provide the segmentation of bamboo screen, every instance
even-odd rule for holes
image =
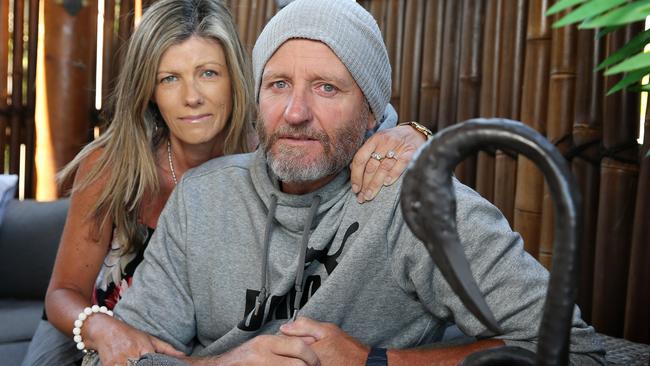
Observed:
[[[650,174],[649,137],[642,146],[637,143],[640,94],[624,92],[605,97],[605,91],[620,79],[592,72],[597,64],[638,32],[639,28],[627,28],[597,39],[593,31],[578,31],[575,27],[551,29],[552,20],[544,15],[550,0],[362,0],[362,4],[375,16],[384,36],[393,68],[392,103],[398,111],[401,120],[417,120],[436,130],[472,117],[504,117],[518,120],[538,130],[554,143],[570,162],[583,196],[583,212],[578,303],[586,320],[594,325],[599,332],[643,342],[650,343],[650,204]],[[527,251],[549,268],[553,252],[553,206],[541,175],[529,161],[510,151],[482,151],[456,168],[457,176],[499,207],[524,238]],[[119,67],[119,46],[131,30],[133,0],[106,0],[104,44],[104,80],[112,80]],[[263,25],[278,10],[274,0],[228,0],[244,44],[250,50]],[[4,126],[26,126],[31,124],[29,107],[15,107],[23,96],[8,95],[3,86],[0,122]],[[14,141],[22,141],[30,136],[28,127],[22,135],[4,134],[0,146],[10,146],[13,155]],[[1,8],[3,25],[0,36],[7,45],[11,38],[6,32],[6,4],[3,0]],[[2,48],[2,63],[8,60],[7,52]],[[92,114],[87,119],[94,123]]]
[[[38,0],[16,0],[10,1],[2,0],[0,4],[0,145],[2,173],[7,174],[18,174],[21,178],[18,194],[32,196],[31,183],[33,179],[34,167],[32,158],[34,154],[34,117],[35,95],[36,58],[38,23]]]

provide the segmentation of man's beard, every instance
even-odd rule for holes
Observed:
[[[348,166],[355,154],[361,146],[364,140],[367,123],[370,111],[366,108],[361,108],[358,116],[334,131],[335,133],[332,139],[325,133],[309,127],[307,123],[295,126],[289,124],[285,124],[277,128],[272,135],[268,137],[261,114],[256,125],[261,147],[266,153],[267,163],[273,173],[281,182],[304,182],[313,181],[337,173]],[[319,141],[323,149],[323,153],[311,161],[305,162],[306,152],[300,147],[281,145],[272,151],[273,146],[281,136],[287,137],[311,139]]]

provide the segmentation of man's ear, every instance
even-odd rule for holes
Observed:
[[[367,100],[366,101],[366,108],[368,108],[369,114],[368,112],[367,130],[370,131],[374,131],[378,122],[376,120],[373,112]]]
[[[374,114],[370,113],[368,118],[367,125],[367,130],[370,131],[374,131],[376,127],[377,123],[375,119]]]

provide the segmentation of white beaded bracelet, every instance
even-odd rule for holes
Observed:
[[[92,353],[96,351],[90,350],[86,349],[81,334],[81,329],[85,320],[91,315],[98,313],[102,313],[113,317],[113,312],[109,310],[104,306],[92,305],[94,306],[84,308],[84,310],[78,315],[78,319],[74,321],[73,335],[73,339],[76,343],[77,349],[86,353]]]

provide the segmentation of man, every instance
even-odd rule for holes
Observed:
[[[246,364],[364,365],[407,365],[457,362],[476,350],[508,344],[534,350],[548,276],[546,271],[524,251],[520,236],[512,232],[500,212],[470,189],[456,183],[458,232],[478,283],[505,334],[495,338],[465,309],[434,265],[424,247],[404,223],[399,206],[400,182],[383,189],[374,200],[360,206],[349,186],[348,164],[364,137],[386,110],[390,96],[390,66],[380,32],[372,16],[352,0],[297,0],[278,13],[263,30],[252,53],[259,110],[258,134],[262,145],[255,153],[217,159],[185,174],[161,216],[157,229],[131,287],[116,308],[116,315],[128,323],[163,340],[196,358],[186,358],[185,363],[217,365]],[[582,322],[577,311],[572,332],[571,360],[580,364],[600,364],[603,355],[591,327]],[[453,347],[432,347],[452,322],[477,342]]]

